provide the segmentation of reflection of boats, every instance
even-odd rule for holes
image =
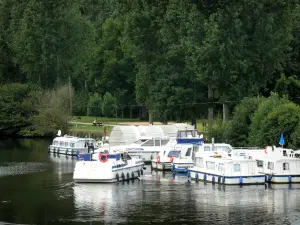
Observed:
[[[131,157],[127,154],[116,153],[112,154],[104,153],[95,153],[94,156],[96,155],[96,160],[91,160],[89,157],[85,159],[85,161],[77,161],[74,169],[73,178],[75,182],[113,182],[134,179],[140,176],[143,172],[144,162],[139,158]],[[91,154],[85,155],[90,156]]]
[[[49,152],[58,154],[71,155],[77,155],[79,154],[92,152],[94,151],[94,147],[96,147],[96,142],[94,139],[90,138],[83,138],[65,135],[64,136],[60,136],[60,132],[58,133],[59,137],[54,138],[53,142],[49,147]]]
[[[195,158],[195,166],[188,169],[188,174],[192,179],[201,180],[205,182],[219,183],[226,184],[264,184],[265,180],[265,175],[259,174],[256,165],[256,161],[251,159],[234,158],[234,157],[221,158],[221,155],[208,156],[200,153]]]

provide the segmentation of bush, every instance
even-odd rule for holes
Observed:
[[[284,132],[285,145],[288,146],[292,144],[291,139],[291,134],[295,132],[298,122],[300,119],[300,107],[294,103],[290,102],[281,105],[279,104],[275,107],[270,110],[261,121],[259,129],[257,133],[261,135],[255,135],[255,139],[251,137],[252,142],[251,143],[257,146],[278,145],[280,137],[281,132]]]
[[[255,111],[257,110],[258,106],[264,99],[263,97],[247,97],[238,105],[235,107],[232,120],[230,121],[228,135],[229,142],[234,146],[239,147],[247,146],[248,144],[248,138],[250,130],[249,128],[251,123],[251,119]]]
[[[91,116],[95,116],[100,117],[102,114],[102,106],[101,108],[102,100],[101,95],[97,94],[99,93],[93,93],[95,94],[91,96],[89,100],[90,114]]]
[[[33,121],[32,120],[33,116],[37,114],[38,90],[36,87],[26,84],[13,83],[9,84],[0,86],[0,133],[8,135],[21,135],[22,131],[23,130],[32,125]]]
[[[252,119],[251,120],[250,131],[248,139],[248,144],[252,146],[260,146],[262,147],[266,145],[275,144],[274,140],[272,140],[272,143],[268,143],[264,138],[266,134],[265,134],[263,128],[262,130],[262,125],[267,122],[266,120],[269,113],[279,106],[290,102],[286,97],[282,98],[280,98],[278,94],[276,94],[272,93],[271,96],[266,99],[260,103],[257,110],[253,115]],[[277,124],[272,125],[277,127]],[[276,135],[278,136],[280,133]]]
[[[116,100],[117,99],[110,94],[111,93],[105,92],[107,93],[103,96],[102,107],[102,114],[107,117],[112,117],[116,115],[117,104]]]
[[[222,119],[221,118],[217,118],[214,122],[212,128],[208,130],[208,141],[211,142],[211,139],[214,138],[214,142],[217,143],[228,143],[228,129],[229,123],[224,123]]]

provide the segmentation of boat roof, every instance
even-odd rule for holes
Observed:
[[[96,141],[92,138],[84,138],[73,136],[72,136],[64,135],[66,136],[62,136],[54,138],[55,141],[60,141],[71,142],[86,141]]]

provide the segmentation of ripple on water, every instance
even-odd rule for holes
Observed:
[[[5,162],[0,164],[0,177],[3,176],[21,175],[24,174],[33,173],[42,172],[48,169],[48,165],[47,163],[37,162]]]

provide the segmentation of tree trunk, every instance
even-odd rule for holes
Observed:
[[[132,106],[129,107],[130,113],[129,111],[130,114],[130,118],[132,118]]]
[[[228,105],[225,103],[223,103],[223,123],[226,123],[228,120]]]
[[[153,121],[152,114],[150,110],[149,111],[149,123],[151,123],[152,125]]]
[[[89,116],[90,110],[88,100],[88,92],[87,85],[87,81],[85,78],[85,103],[87,108],[86,109],[86,116]]]
[[[208,124],[209,128],[211,128],[213,124],[213,90],[212,85],[208,85],[208,103],[209,101],[208,108]]]
[[[72,103],[72,89],[71,78],[69,75],[69,83],[68,87],[69,91],[69,105],[70,103],[69,107],[70,105],[70,111],[72,115],[72,106],[73,108]]]
[[[122,107],[121,116],[123,119],[124,117],[124,107]]]

